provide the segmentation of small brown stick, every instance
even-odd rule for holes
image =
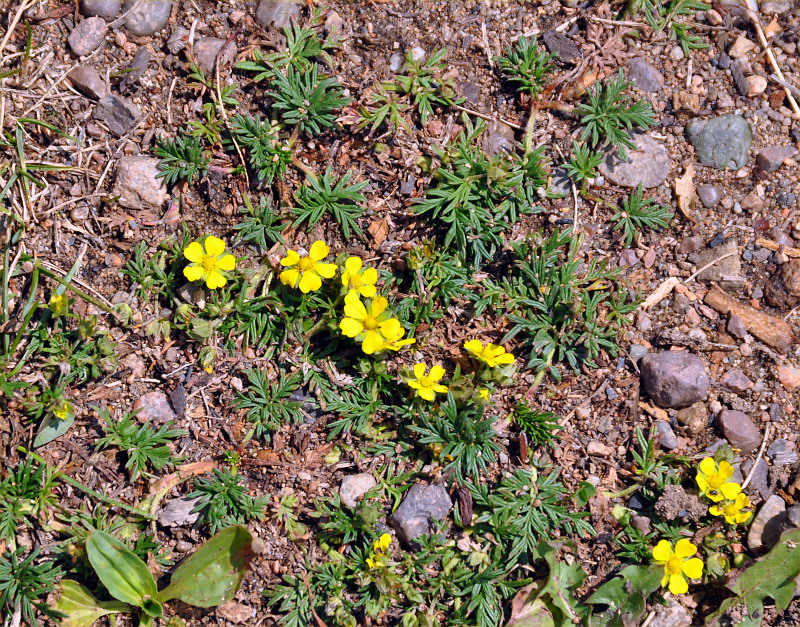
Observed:
[[[764,434],[761,446],[758,453],[754,463],[744,482],[743,482],[741,486],[741,490],[744,490],[749,484],[756,470],[758,463],[763,455],[767,441],[770,431],[770,426],[771,425],[767,424]]]
[[[309,582],[307,573],[303,571],[303,581],[305,585],[309,598],[309,603],[312,614],[317,622],[318,627],[328,627],[326,623],[319,616],[316,611],[314,607],[313,601],[314,599]]]
[[[524,130],[524,127],[516,123],[506,119],[489,115],[458,105],[454,105],[454,108],[461,111],[488,121],[499,121],[517,130]]]
[[[783,246],[770,240],[763,238],[757,238],[755,244],[761,247],[774,251],[783,253],[788,257],[800,258],[800,249]]]

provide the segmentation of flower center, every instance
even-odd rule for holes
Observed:
[[[363,326],[368,330],[374,330],[378,328],[378,322],[375,316],[367,315],[363,322]]]
[[[298,266],[302,272],[306,272],[312,269],[314,265],[313,260],[307,257],[300,259]]]
[[[434,383],[432,381],[429,376],[424,376],[419,378],[419,384],[424,388],[429,388],[433,387]]]
[[[216,271],[217,267],[216,258],[208,255],[204,255],[200,265],[201,265],[205,272],[209,273]]]
[[[672,556],[668,561],[666,565],[666,569],[669,574],[682,574],[684,560],[677,556]]]

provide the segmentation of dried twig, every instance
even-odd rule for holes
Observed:
[[[767,424],[764,434],[761,446],[751,469],[743,483],[742,482],[741,489],[744,490],[748,486],[756,470],[756,468],[763,455],[767,441],[770,431],[770,426],[771,425]]]

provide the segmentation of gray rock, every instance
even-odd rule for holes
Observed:
[[[344,19],[334,10],[330,9],[327,13],[324,27],[326,34],[330,35],[333,34],[337,34],[341,35],[344,31],[346,23]]]
[[[187,46],[190,32],[189,30],[181,26],[176,26],[171,29],[169,37],[166,44],[167,48],[171,54],[176,55]]]
[[[643,345],[635,344],[630,347],[629,352],[629,357],[634,363],[638,363],[648,352],[648,348]]]
[[[758,493],[762,500],[767,500],[772,494],[772,490],[770,490],[768,482],[768,467],[766,463],[763,459],[759,459],[755,467],[746,491],[750,494]],[[741,472],[747,477],[753,468],[752,460],[746,460],[741,466]]]
[[[678,248],[677,253],[685,255],[690,254],[699,250],[703,247],[703,238],[699,235],[684,238]]]
[[[773,495],[762,505],[751,526],[748,535],[748,547],[754,551],[771,548],[777,541],[784,526],[783,515],[786,509],[784,500],[779,495]]]
[[[722,434],[734,448],[739,449],[745,455],[751,453],[759,447],[762,437],[760,430],[746,414],[740,411],[724,409],[719,413],[719,423]]]
[[[695,522],[707,514],[708,506],[695,495],[687,492],[679,485],[667,485],[653,508],[662,520],[669,521],[679,520],[685,523]]]
[[[125,25],[128,31],[135,35],[144,36],[155,34],[164,28],[169,20],[172,6],[172,0],[149,0],[145,1],[131,0],[126,0],[123,10],[125,12],[134,7],[127,15]]]
[[[797,453],[792,447],[789,441],[781,438],[774,441],[768,448],[767,453],[775,466],[795,466],[800,460]]]
[[[726,388],[738,394],[740,394],[754,387],[754,383],[740,370],[736,368],[733,368],[729,370],[721,377],[720,382]]]
[[[711,248],[707,248],[690,255],[689,259],[699,269],[717,261],[698,274],[698,279],[705,281],[728,281],[740,275],[741,269],[741,261],[738,254],[737,240],[730,238],[721,245]]]
[[[280,29],[291,25],[292,19],[296,20],[299,19],[301,6],[303,4],[301,0],[261,0],[258,5],[256,11],[256,19],[260,25],[266,28],[271,26]]]
[[[487,126],[487,131],[485,135],[486,151],[491,157],[502,152],[512,153],[515,151],[516,143],[515,133],[513,128],[499,121],[490,121]]]
[[[402,67],[404,62],[404,55],[398,51],[391,55],[389,59],[389,68],[393,73],[398,73]]]
[[[668,152],[664,146],[646,134],[635,134],[632,139],[635,146],[634,150],[627,150],[627,162],[620,159],[616,152],[609,155],[599,167],[600,173],[615,184],[623,187],[634,188],[641,184],[646,188],[652,188],[658,186],[666,180],[671,170],[671,166]]]
[[[709,119],[698,119],[691,122],[686,128],[687,138],[695,149],[700,160],[704,164],[720,169],[733,169],[737,170],[746,165],[748,160],[748,152],[752,143],[752,132],[748,123],[741,115],[729,114]]]
[[[760,149],[756,160],[758,167],[767,172],[775,171],[780,168],[785,159],[792,158],[798,154],[798,150],[793,146],[768,146]]]
[[[668,450],[671,450],[677,448],[679,443],[677,438],[669,423],[665,421],[659,421],[656,426],[656,431],[658,440],[662,447]]]
[[[697,188],[697,194],[705,208],[712,208],[716,206],[721,199],[721,193],[718,187],[711,185],[702,185]]]
[[[567,196],[571,194],[572,186],[572,181],[567,173],[561,165],[553,171],[550,184],[550,192],[562,196]]]
[[[787,208],[791,208],[795,205],[797,200],[797,196],[793,193],[789,192],[783,192],[777,196],[776,200],[779,206]]]
[[[112,196],[118,196],[118,201],[121,206],[132,209],[160,209],[169,197],[162,178],[158,178],[158,159],[144,156],[127,156],[119,159],[117,175],[112,192]]]
[[[193,512],[193,510],[202,499],[199,497],[190,499],[185,497],[181,498],[174,498],[166,501],[163,507],[158,514],[158,521],[162,526],[173,527],[180,527],[192,525],[199,519],[199,512]]]
[[[637,57],[630,60],[628,66],[629,70],[627,74],[627,78],[633,81],[637,88],[643,91],[655,93],[661,91],[665,83],[665,79],[661,73],[657,68],[642,57]]]
[[[731,314],[726,327],[728,332],[735,338],[743,340],[747,338],[749,334],[745,323],[742,318],[735,314]]]
[[[792,4],[789,0],[764,0],[760,5],[760,11],[765,15],[785,14],[791,10]]]
[[[81,56],[87,55],[96,49],[104,40],[108,32],[108,28],[105,20],[101,17],[90,17],[81,21],[72,31],[68,37],[68,42],[72,50],[76,55]]]
[[[653,609],[654,613],[652,619],[649,623],[650,627],[690,627],[693,621],[691,613],[673,597],[666,601],[666,604],[656,604]]]
[[[631,523],[633,527],[643,535],[649,534],[652,530],[652,524],[650,519],[646,516],[635,515],[631,517]]]
[[[376,480],[371,473],[362,473],[358,474],[345,476],[340,484],[339,493],[342,504],[352,509],[356,507],[360,499],[371,489],[377,484]]]
[[[97,16],[109,21],[113,20],[118,14],[122,5],[122,0],[82,0],[81,5],[81,13],[86,17],[90,17]]]
[[[112,133],[118,136],[122,136],[134,127],[138,122],[142,116],[140,108],[124,97],[110,94],[99,100],[95,109],[94,115],[95,119],[104,122]]]
[[[207,74],[213,71],[217,57],[225,44],[225,40],[213,37],[201,37],[195,43],[193,49],[195,59],[199,67],[204,70]],[[232,66],[235,60],[238,49],[234,42],[230,42],[226,47],[219,59],[219,64],[220,70],[226,66]]]
[[[130,86],[136,83],[147,69],[152,57],[151,52],[143,46],[138,48],[132,60],[125,73],[120,81],[120,91],[124,91]]]
[[[676,418],[680,424],[687,427],[690,434],[695,437],[701,434],[707,429],[709,420],[708,417],[708,410],[704,402],[699,401],[694,403],[688,408],[681,409],[676,412]]]
[[[706,399],[708,394],[709,380],[704,362],[698,357],[686,351],[669,351],[658,353],[651,353],[642,358],[640,363],[642,386],[655,403],[662,407],[672,408],[685,407]]]
[[[414,484],[398,508],[389,518],[389,523],[396,531],[400,539],[406,543],[410,543],[419,536],[429,534],[432,530],[432,521],[444,519],[452,507],[452,502],[448,493],[444,486],[440,485]]]
[[[141,422],[149,422],[162,423],[176,420],[177,416],[170,404],[168,397],[164,392],[158,391],[154,391],[145,394],[136,401],[133,406],[133,410],[138,411],[136,418]]]
[[[89,98],[97,99],[101,99],[108,95],[108,87],[97,71],[88,66],[77,66],[68,73],[67,77],[74,87]]]
[[[473,82],[465,81],[458,84],[456,90],[459,95],[464,98],[472,106],[480,105],[481,88]]]

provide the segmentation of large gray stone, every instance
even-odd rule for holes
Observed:
[[[768,146],[760,149],[756,159],[758,167],[767,172],[772,172],[778,170],[786,159],[793,158],[798,154],[798,150],[793,146]]]
[[[773,495],[761,506],[750,528],[747,539],[749,548],[754,551],[771,548],[777,541],[785,527],[784,515],[786,508],[784,500],[779,495]]]
[[[752,143],[752,132],[748,123],[741,115],[730,114],[708,119],[698,119],[691,122],[686,129],[687,138],[695,149],[698,157],[702,163],[720,169],[732,169],[737,170],[745,166],[748,160],[748,152]]]
[[[296,20],[299,19],[301,6],[303,4],[301,0],[260,0],[256,10],[256,19],[260,25],[266,28],[272,26],[279,29],[291,25],[292,19]]]
[[[452,507],[452,501],[445,487],[441,485],[414,484],[408,492],[403,501],[394,513],[389,517],[389,523],[396,531],[400,539],[406,543],[410,543],[420,536],[428,534],[433,530],[432,521],[444,519]]]
[[[705,400],[708,394],[709,380],[704,362],[698,357],[686,351],[669,351],[645,355],[640,362],[642,385],[647,393],[658,406],[670,408],[687,407],[699,401]]]
[[[123,10],[125,12],[132,8],[131,12],[126,15],[125,26],[128,31],[135,35],[142,36],[152,35],[164,28],[169,20],[172,4],[172,0],[126,0]]]
[[[78,66],[70,70],[67,77],[74,87],[87,96],[94,99],[101,99],[108,95],[108,88],[105,82],[94,68],[87,66]]]
[[[342,480],[339,491],[340,498],[343,505],[350,508],[355,508],[364,495],[377,484],[376,480],[372,474],[368,473],[360,473],[358,474],[345,476]]]
[[[113,20],[118,14],[122,5],[122,0],[82,0],[81,5],[81,12],[84,16],[89,17],[97,16],[102,18],[107,21]]]
[[[193,50],[195,59],[199,67],[208,74],[212,73],[218,56],[224,45],[225,48],[219,59],[219,64],[220,70],[225,67],[229,67],[233,65],[238,50],[236,44],[232,42],[225,46],[226,40],[213,37],[202,37],[195,42]]]
[[[122,136],[134,127],[139,121],[142,115],[138,106],[134,104],[126,98],[110,94],[100,100],[95,108],[94,117],[106,124],[111,132],[118,136]]]
[[[199,511],[194,511],[195,507],[201,501],[200,497],[190,499],[185,497],[169,499],[164,505],[158,515],[158,521],[162,526],[173,527],[180,527],[192,525],[199,519]]]
[[[650,136],[636,133],[633,137],[634,149],[626,151],[628,160],[621,160],[616,151],[610,154],[599,166],[599,172],[613,183],[622,187],[635,188],[641,184],[645,188],[653,188],[664,182],[670,174],[671,166],[669,155],[665,147]]]
[[[741,450],[742,454],[748,454],[756,450],[761,443],[762,437],[760,430],[746,414],[740,411],[724,409],[719,413],[719,423],[722,434],[734,448]]]
[[[90,17],[81,21],[72,31],[68,37],[68,42],[73,52],[79,56],[84,56],[89,54],[97,48],[104,40],[108,32],[108,28],[104,19],[100,17]]]
[[[635,57],[629,61],[628,66],[629,70],[626,77],[633,81],[637,88],[643,91],[654,93],[661,91],[665,83],[665,79],[661,73],[657,68],[642,57]]]
[[[111,196],[117,196],[119,204],[124,207],[138,210],[147,209],[160,209],[169,197],[162,178],[158,178],[158,159],[144,156],[128,156],[120,159],[118,163],[118,170]]]

